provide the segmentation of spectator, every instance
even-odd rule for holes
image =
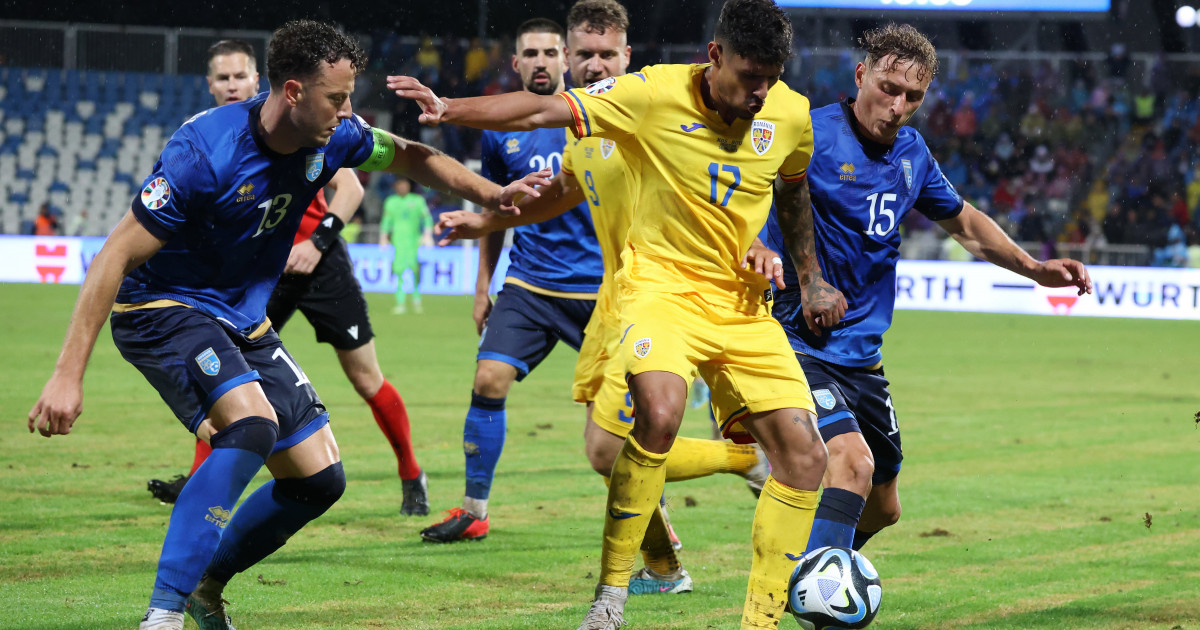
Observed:
[[[58,219],[48,203],[43,203],[40,208],[34,222],[34,229],[33,234],[37,236],[56,236],[60,234],[59,229],[59,223]]]
[[[85,207],[78,212],[72,215],[68,220],[64,234],[68,236],[83,236],[86,228],[88,214]]]

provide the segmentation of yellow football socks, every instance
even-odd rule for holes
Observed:
[[[626,588],[633,570],[636,554],[641,545],[651,516],[657,509],[665,481],[665,461],[668,455],[647,452],[629,435],[614,463],[611,476],[605,520],[600,579],[600,584]]]
[[[810,534],[818,501],[818,492],[791,488],[768,476],[758,502],[752,529],[753,558],[741,625],[741,629],[777,628],[784,611],[788,579],[797,561],[804,551]]]
[[[671,449],[666,464],[666,480],[671,482],[692,479],[719,473],[746,474],[756,465],[758,460],[754,447],[749,445],[738,445],[723,441],[677,437]]]

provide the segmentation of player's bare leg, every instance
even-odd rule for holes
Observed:
[[[278,549],[304,525],[323,514],[343,493],[345,485],[339,450],[329,425],[325,425],[297,445],[274,454],[268,459],[266,465],[274,479],[259,488],[244,501],[229,524],[203,577],[189,598],[187,610],[202,630],[224,630],[230,627],[224,606],[223,591],[230,578],[252,566]]]
[[[419,466],[412,446],[409,418],[402,398],[392,385],[386,381],[378,363],[374,339],[359,347],[351,350],[336,349],[337,356],[345,374],[357,392],[371,408],[376,421],[392,448],[397,459],[403,494],[401,515],[425,515],[429,512],[426,476]]]
[[[464,428],[464,453],[466,457],[466,490],[461,508],[451,509],[444,520],[421,531],[422,538],[426,541],[444,543],[465,540],[478,540],[486,537],[489,529],[488,510],[488,499],[494,472],[503,448],[506,426],[505,399],[518,374],[514,366],[499,360],[478,359],[472,393],[472,402]]]
[[[798,409],[781,409],[769,412],[751,414],[740,422],[760,445],[770,462],[772,472],[764,486],[756,511],[753,525],[752,542],[754,553],[741,624],[742,628],[776,628],[784,611],[788,578],[807,541],[818,501],[818,489],[827,466],[827,451],[817,429],[816,416],[810,411]]]
[[[854,549],[859,549],[876,533],[884,528],[895,524],[900,518],[902,510],[898,490],[898,476],[888,481],[873,486],[866,500],[865,506],[854,537]]]

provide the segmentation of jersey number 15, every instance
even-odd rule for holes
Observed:
[[[887,207],[887,203],[897,201],[897,195],[890,193],[873,193],[865,198],[870,202],[868,228],[864,231],[867,236],[885,236],[896,226],[896,219],[892,210]]]

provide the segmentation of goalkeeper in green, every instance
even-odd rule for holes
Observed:
[[[394,194],[388,196],[384,203],[380,234],[380,245],[385,246],[391,243],[394,247],[393,271],[397,277],[396,302],[392,313],[401,314],[406,313],[406,285],[404,277],[405,271],[411,271],[412,279],[413,309],[417,314],[422,312],[420,289],[420,265],[418,261],[418,249],[421,243],[432,243],[432,218],[424,198],[412,191],[412,182],[406,178],[400,177],[394,182]]]

